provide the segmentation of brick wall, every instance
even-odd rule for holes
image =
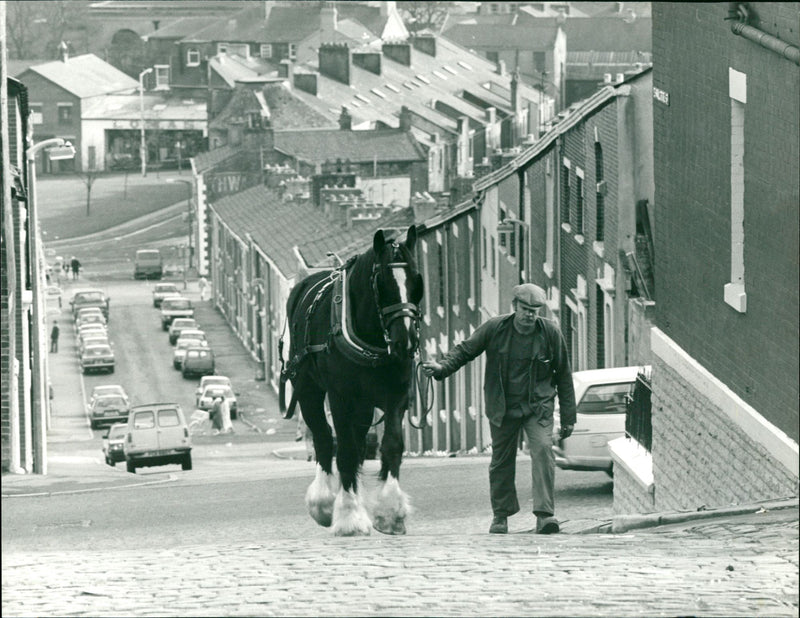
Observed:
[[[797,495],[798,487],[797,464],[797,445],[774,427],[760,421],[760,415],[701,367],[697,365],[673,342],[658,330],[653,329],[652,421],[653,433],[652,455],[656,510],[693,510],[701,506],[718,507]]]
[[[654,495],[646,491],[638,481],[629,473],[620,466],[615,466],[614,472],[613,495],[613,511],[615,515],[623,514],[644,513],[648,513],[655,512],[655,506]]]
[[[669,105],[655,100],[653,112],[655,149],[656,196],[655,200],[656,318],[659,328],[761,414],[797,442],[800,360],[798,332],[798,239],[800,232],[796,206],[800,200],[800,86],[795,64],[731,32],[725,3],[657,3],[653,3],[654,87],[669,93]],[[739,313],[724,302],[724,285],[730,281],[731,227],[730,122],[729,72],[732,68],[747,75],[747,100],[744,111],[744,188],[746,313]],[[760,21],[751,24],[793,45],[800,46],[797,18],[800,3],[763,3],[753,6]]]

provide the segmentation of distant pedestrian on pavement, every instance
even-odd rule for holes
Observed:
[[[208,286],[208,280],[203,276],[201,276],[198,281],[198,285],[200,293],[200,301],[206,301],[206,290]]]
[[[508,533],[507,518],[520,510],[515,483],[516,454],[520,429],[526,432],[532,463],[533,510],[537,520],[536,533],[547,534],[559,532],[559,524],[554,515],[554,494],[555,464],[552,445],[554,400],[557,393],[559,398],[561,427],[560,438],[565,439],[572,433],[576,417],[576,405],[569,359],[564,338],[555,322],[540,316],[539,311],[547,300],[543,288],[527,283],[513,287],[513,313],[493,317],[486,321],[468,338],[437,361],[422,362],[424,374],[442,380],[486,351],[484,395],[486,414],[489,420],[492,440],[492,456],[489,470],[491,503],[494,516],[489,533]]]
[[[64,277],[66,280],[69,276],[70,267],[70,263],[65,260],[64,260],[62,265],[64,273]]]
[[[72,278],[76,280],[79,278],[79,273],[81,266],[80,261],[74,256],[72,256],[70,264],[72,272]]]
[[[58,342],[60,331],[57,320],[54,320],[53,326],[51,330],[50,337],[50,353],[58,353]]]

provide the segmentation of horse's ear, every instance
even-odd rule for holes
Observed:
[[[382,229],[378,229],[375,233],[373,240],[373,250],[376,256],[380,255],[386,243]]]
[[[413,253],[417,238],[417,231],[415,225],[411,225],[407,233],[405,244],[409,251]]]

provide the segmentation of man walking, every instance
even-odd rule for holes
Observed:
[[[198,285],[200,294],[200,301],[206,301],[206,291],[208,284],[207,279],[203,276],[201,276],[198,281]]]
[[[81,265],[80,261],[74,256],[73,256],[70,263],[72,272],[72,278],[76,280],[79,278],[79,272]]]
[[[58,353],[58,340],[60,332],[57,320],[54,320],[53,326],[51,330],[50,337],[50,353]]]
[[[489,533],[508,533],[507,518],[520,510],[515,483],[516,456],[520,429],[526,431],[532,463],[533,510],[537,520],[536,533],[547,534],[559,532],[559,524],[554,515],[555,460],[552,450],[553,416],[555,396],[559,397],[562,440],[571,435],[576,417],[575,396],[566,344],[555,322],[540,316],[539,311],[546,301],[544,289],[526,282],[513,288],[513,313],[497,316],[486,321],[468,338],[437,361],[427,361],[422,364],[424,373],[440,380],[450,375],[482,353],[486,352],[484,395],[486,416],[489,420],[492,440],[492,457],[489,470],[491,503],[494,516]]]

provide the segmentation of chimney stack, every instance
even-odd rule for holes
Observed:
[[[69,58],[69,48],[66,42],[62,40],[58,48],[62,62],[66,63]]]
[[[383,55],[402,65],[409,67],[411,66],[411,47],[409,43],[405,42],[385,42],[382,46]]]
[[[351,53],[347,44],[326,43],[322,43],[319,48],[318,52],[319,66],[319,73],[325,76],[350,86],[350,71]]]
[[[346,106],[342,106],[341,112],[338,120],[339,124],[341,130],[349,131],[352,130],[352,118],[348,111]]]

